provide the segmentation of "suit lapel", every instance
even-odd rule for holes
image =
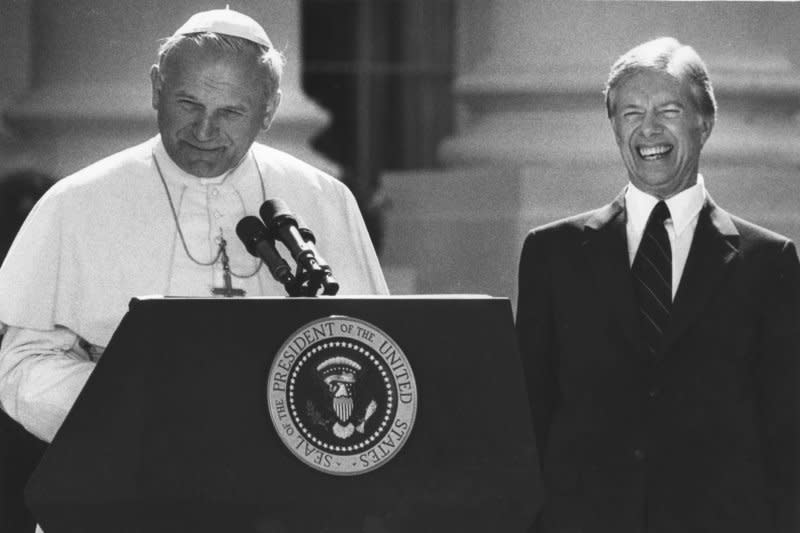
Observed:
[[[587,255],[588,262],[595,274],[598,288],[604,296],[604,300],[608,302],[612,313],[627,339],[637,348],[641,348],[642,342],[639,335],[639,320],[628,257],[626,229],[626,220],[623,191],[612,203],[596,211],[585,223],[583,244]]]
[[[668,350],[672,345],[695,319],[725,278],[729,269],[739,254],[738,246],[739,235],[729,214],[718,207],[709,196],[701,210],[685,267],[680,282],[672,310],[672,319],[665,332],[663,351]]]

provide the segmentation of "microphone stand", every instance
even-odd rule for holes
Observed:
[[[332,276],[323,269],[314,263],[315,267],[313,271],[298,264],[293,285],[285,284],[286,289],[289,296],[296,296],[313,297],[318,296],[321,289],[323,295],[334,295],[338,292],[339,286],[334,279],[331,283]]]

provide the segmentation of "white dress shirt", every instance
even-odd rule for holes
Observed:
[[[702,175],[698,175],[696,184],[665,200],[671,216],[664,222],[672,251],[672,298],[675,298],[693,239],[699,216],[707,195]],[[625,206],[627,218],[626,229],[629,258],[629,265],[633,263],[650,214],[659,199],[644,192],[629,182],[625,194]]]

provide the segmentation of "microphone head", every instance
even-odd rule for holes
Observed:
[[[273,198],[265,201],[260,207],[259,212],[262,220],[269,231],[273,232],[276,225],[281,225],[286,222],[294,223],[296,225],[295,219],[286,202],[278,198]]]
[[[237,224],[235,229],[238,236],[247,250],[252,255],[257,256],[255,249],[256,244],[261,241],[270,238],[266,228],[260,219],[254,216],[244,216]]]

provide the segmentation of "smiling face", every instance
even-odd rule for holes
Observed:
[[[197,177],[212,177],[220,175],[236,166],[249,149],[259,132],[268,128],[278,104],[280,93],[270,101],[266,95],[267,77],[265,69],[255,55],[208,47],[202,47],[187,43],[165,59],[161,72],[156,64],[152,67],[153,107],[157,110],[158,125],[165,148],[172,160],[183,170]]]
[[[622,81],[611,93],[611,121],[617,143],[631,182],[639,189],[661,199],[666,199],[696,184],[701,149],[713,128],[713,119],[702,115],[698,109],[687,81],[679,81],[661,72],[644,70]]]

